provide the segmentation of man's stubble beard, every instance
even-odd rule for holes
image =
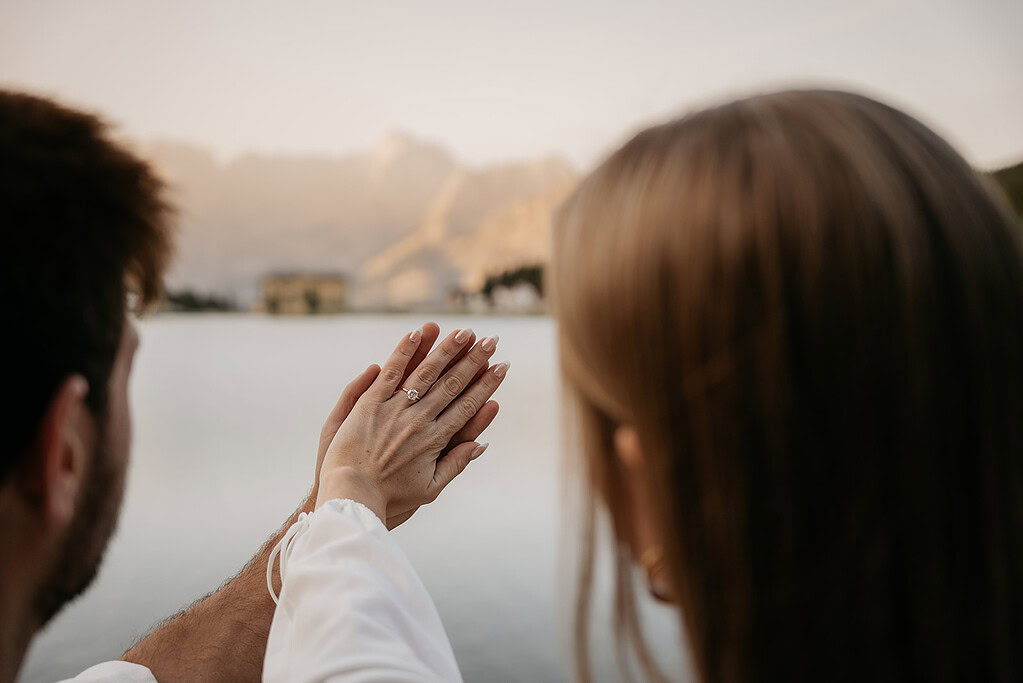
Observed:
[[[92,455],[78,508],[66,534],[47,581],[43,584],[36,597],[35,610],[42,626],[57,614],[63,606],[84,592],[96,577],[108,544],[116,528],[123,496],[126,466],[118,467],[118,461],[126,463],[126,458],[116,459],[108,447],[109,441],[104,430]]]

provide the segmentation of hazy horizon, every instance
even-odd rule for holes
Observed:
[[[1023,24],[1023,4],[1015,0],[869,0],[852,6],[844,0],[782,0],[769,4],[740,0],[686,3],[524,0],[511,6],[455,0],[413,4],[332,0],[142,3],[125,0],[42,0],[30,3],[0,0],[0,85],[37,92],[100,113],[164,175],[179,213],[176,259],[167,279],[172,288],[224,295],[246,306],[260,303],[264,275],[282,270],[344,272],[350,277],[345,306],[360,310],[448,310],[468,303],[490,278],[548,262],[554,212],[583,172],[636,131],[699,106],[755,91],[812,85],[859,90],[905,109],[944,135],[979,168],[992,169],[1023,160],[1023,44],[1013,30]],[[525,297],[515,306],[534,310]]]
[[[427,4],[349,3],[315,0],[283,6],[264,0],[240,4],[185,1],[143,5],[124,0],[18,2],[0,0],[0,85],[42,93],[104,114],[130,139],[172,141],[207,148],[222,163],[246,154],[337,156],[372,149],[383,136],[395,131],[442,146],[470,167],[557,155],[583,171],[637,128],[726,97],[785,86],[825,85],[860,90],[906,109],[947,137],[978,167],[994,168],[1023,159],[1023,45],[1014,32],[1023,22],[1023,4],[1009,0],[962,1],[878,0],[861,4],[791,0],[765,5],[735,0],[696,4],[564,2],[485,6],[463,0]]]
[[[453,160],[470,169],[483,169],[548,161],[561,162],[583,175],[602,159],[599,155],[589,164],[580,164],[566,154],[553,151],[547,154],[510,156],[505,158],[473,162],[461,158],[443,141],[422,136],[413,131],[395,129],[384,133],[375,143],[371,141],[364,145],[340,150],[316,149],[305,150],[299,149],[262,150],[257,148],[240,150],[232,154],[218,154],[214,147],[195,141],[165,136],[142,138],[126,135],[121,131],[121,139],[143,152],[150,149],[177,147],[207,154],[218,167],[227,167],[253,160],[290,161],[343,160],[351,157],[375,155],[393,139],[407,140],[418,146],[432,147],[450,154]],[[1007,155],[990,163],[977,163],[978,170],[994,171],[1023,162],[1023,148],[1018,153]],[[623,142],[629,137],[626,133],[618,142]],[[614,150],[614,146],[608,146],[607,154]],[[643,127],[636,126],[637,132]]]

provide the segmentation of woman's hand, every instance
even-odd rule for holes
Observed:
[[[365,504],[392,527],[408,518],[419,505],[430,501],[485,448],[472,441],[496,414],[497,404],[487,401],[503,380],[509,364],[487,367],[497,343],[496,336],[472,345],[470,330],[456,330],[417,366],[421,346],[429,348],[436,337],[435,324],[404,337],[381,371],[372,366],[351,384],[331,417],[335,418],[347,396],[369,384],[326,448],[319,474],[316,507],[333,498],[349,498]],[[413,402],[400,387],[417,390],[419,398]],[[331,421],[330,417],[323,430],[326,437]]]
[[[341,425],[349,416],[358,400],[373,383],[380,371],[380,366],[373,364],[346,386],[324,423],[321,432],[314,473],[314,484],[305,508],[307,512],[313,511],[317,500],[320,472],[329,446]],[[480,410],[449,442],[441,454],[442,458],[459,445],[475,441],[495,419],[500,407],[496,401],[489,400]],[[423,335],[418,349],[407,367],[403,381],[417,369],[432,348],[440,333],[440,327],[432,321],[423,325]],[[390,530],[407,521],[419,507],[387,517],[386,526]],[[469,338],[444,370],[445,373],[457,362],[461,360],[476,340],[476,335],[470,331]],[[458,333],[457,329],[451,336]]]

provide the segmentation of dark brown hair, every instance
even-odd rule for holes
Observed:
[[[617,424],[633,425],[641,438],[668,568],[700,677],[703,681],[800,680],[1023,681],[1023,251],[1018,223],[989,185],[950,146],[914,118],[866,97],[831,91],[791,91],[732,102],[640,133],[587,178],[563,211],[555,235],[554,291],[565,382],[582,425],[585,468],[595,501],[608,506],[618,541],[620,618],[630,638],[638,638],[629,585],[629,508],[611,438]],[[580,595],[579,644],[585,645],[589,585]]]
[[[110,140],[101,120],[30,95],[0,91],[0,219],[3,296],[6,344],[6,414],[11,421],[5,457],[0,462],[0,482],[8,474],[33,439],[42,414],[59,383],[71,373],[81,373],[89,382],[88,406],[98,415],[105,409],[107,385],[124,325],[128,290],[136,292],[142,305],[157,299],[170,251],[168,208],[163,199],[163,185],[146,164]]]

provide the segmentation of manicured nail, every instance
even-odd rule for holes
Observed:
[[[499,335],[494,336],[485,338],[481,343],[481,347],[484,351],[489,353],[496,349],[497,344],[499,340]]]
[[[472,333],[472,328],[466,328],[459,331],[455,336],[454,341],[458,344],[464,344],[470,337]]]
[[[421,338],[423,332],[422,328],[418,328],[412,332],[409,337],[410,341],[414,343],[418,342]]]
[[[511,361],[505,361],[495,366],[494,371],[495,376],[499,378],[503,378],[507,373],[511,365]]]
[[[487,442],[477,446],[473,451],[470,456],[470,460],[474,460],[484,453],[490,445],[489,442]]]

